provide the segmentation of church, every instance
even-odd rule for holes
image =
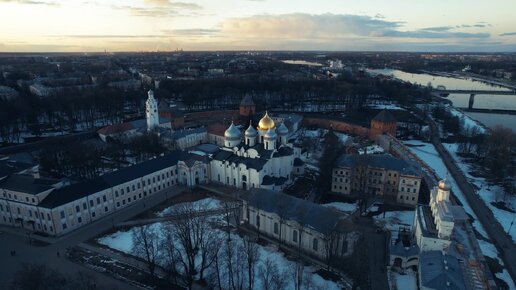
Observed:
[[[212,154],[212,159],[210,163],[211,181],[246,190],[252,188],[261,188],[273,190],[281,190],[293,182],[295,172],[302,172],[301,167],[305,165],[300,159],[301,149],[288,142],[289,131],[283,122],[277,126],[274,121],[266,112],[256,128],[250,123],[247,129],[243,132],[232,122],[228,129],[224,133],[224,146]]]

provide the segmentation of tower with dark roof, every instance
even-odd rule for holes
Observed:
[[[378,115],[374,117],[371,121],[370,135],[369,136],[371,140],[375,140],[377,135],[386,134],[393,136],[396,136],[396,125],[397,127],[396,119],[386,110],[382,110]]]
[[[250,95],[245,95],[245,96],[242,100],[239,107],[239,112],[240,116],[249,118],[250,117],[255,114],[256,110],[256,106]]]

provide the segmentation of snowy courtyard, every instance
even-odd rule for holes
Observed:
[[[256,265],[254,289],[263,289],[263,275],[270,268],[276,269],[278,277],[281,277],[282,283],[282,289],[295,289],[295,280],[293,276],[292,269],[299,269],[299,264],[289,259],[278,249],[276,245],[268,245],[256,244],[258,257]],[[100,244],[110,248],[127,254],[134,255],[134,233],[140,227],[134,227],[127,229],[118,231],[99,238],[96,241]],[[329,290],[342,288],[342,283],[326,280],[316,273],[317,268],[310,266],[302,266],[303,283],[307,289],[322,289]],[[219,215],[209,216],[211,230],[224,244],[228,234],[227,231],[221,229],[226,223],[223,215]],[[219,209],[223,207],[223,202],[212,198],[207,198],[194,202],[190,203],[194,209],[204,210]],[[233,231],[231,232],[232,249],[242,249],[244,245],[244,238]],[[184,204],[177,204],[156,213],[160,217],[172,214]],[[166,223],[155,223],[150,226],[156,229],[158,233],[165,233]],[[206,280],[214,279],[214,270],[210,269],[206,274]],[[200,263],[200,258],[196,256],[196,263]],[[161,266],[165,266],[162,261],[157,261]],[[228,281],[225,277],[221,281]],[[222,271],[223,276],[228,274]]]

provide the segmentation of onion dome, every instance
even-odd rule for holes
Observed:
[[[265,139],[276,139],[277,137],[277,135],[274,129],[273,128],[269,128],[266,132],[264,136]]]
[[[247,137],[256,137],[258,132],[251,124],[251,122],[249,126],[246,130],[245,132],[245,136]]]
[[[241,137],[241,133],[239,129],[235,126],[234,127],[234,123],[232,122],[229,128],[225,131],[224,136],[227,140],[239,140]]]
[[[280,126],[278,127],[277,131],[278,135],[287,135],[289,131],[288,129],[283,122],[282,122]]]
[[[449,190],[451,189],[451,185],[449,181],[445,179],[440,181],[439,182],[439,186],[438,184],[439,189],[444,190],[450,191]]]
[[[269,117],[267,111],[265,115],[259,122],[258,127],[259,130],[267,130],[275,128],[275,124],[273,120]]]

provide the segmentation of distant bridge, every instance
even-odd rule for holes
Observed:
[[[509,91],[491,90],[473,90],[447,89],[443,86],[438,86],[437,89],[431,90],[434,94],[442,97],[446,97],[450,94],[470,94],[468,106],[468,110],[474,110],[473,105],[474,107],[474,100],[476,95],[516,95],[516,90]]]
[[[477,95],[481,94],[492,95],[516,95],[516,90],[512,91],[507,91],[487,90],[462,90],[442,89],[435,89],[431,91],[433,92],[441,95],[456,94],[470,94]]]

